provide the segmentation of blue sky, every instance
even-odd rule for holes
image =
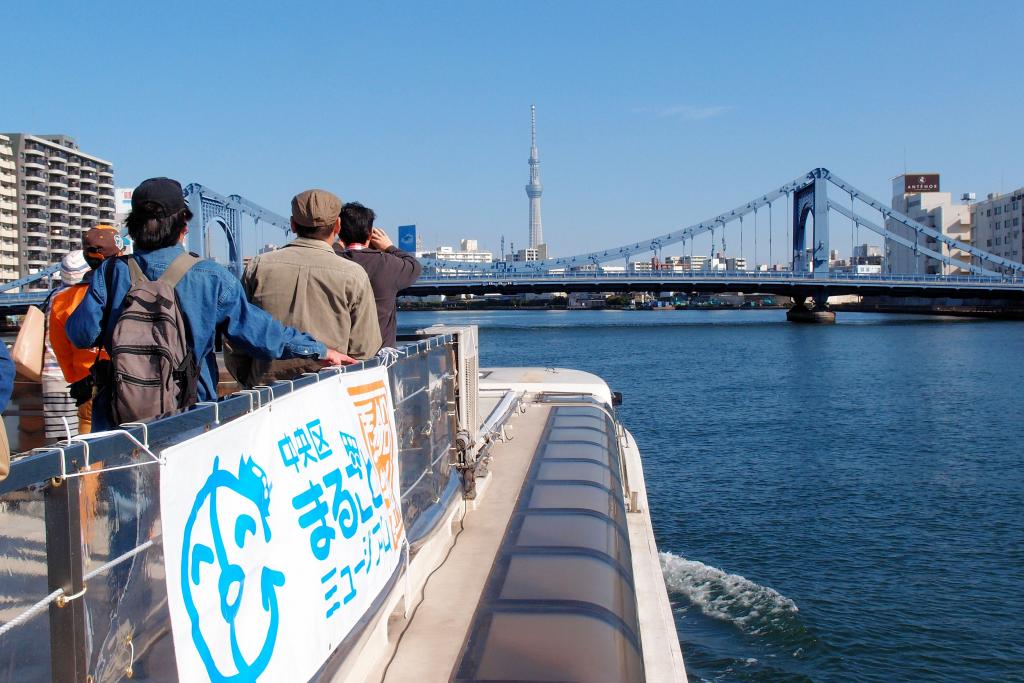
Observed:
[[[1019,136],[1024,94],[1019,83],[1024,2],[951,3],[721,3],[574,2],[286,3],[19,3],[6,9],[11,27],[46,26],[45,30],[5,32],[6,75],[1,129],[73,134],[84,149],[114,161],[117,184],[130,185],[158,174],[242,195],[286,215],[291,195],[316,185],[376,208],[382,228],[416,222],[428,247],[471,237],[497,251],[500,239],[526,245],[529,105],[537,104],[545,234],[554,254],[577,253],[666,232],[715,215],[820,165],[887,201],[891,177],[904,170],[941,172],[944,190],[985,192],[1024,186],[1024,156]]]

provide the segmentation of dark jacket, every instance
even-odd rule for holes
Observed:
[[[374,295],[383,346],[393,348],[396,344],[396,298],[399,292],[414,283],[421,274],[422,266],[414,256],[392,246],[383,251],[368,248],[362,249],[346,249],[337,243],[335,249],[339,255],[360,265],[367,272]]]

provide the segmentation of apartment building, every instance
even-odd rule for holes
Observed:
[[[19,276],[19,253],[17,207],[17,182],[14,156],[9,137],[0,134],[0,284],[16,280]]]
[[[1024,186],[1007,194],[995,193],[988,194],[986,199],[971,206],[973,234],[973,244],[980,249],[1016,262],[1024,262],[1024,225]],[[991,263],[984,266],[991,268]]]
[[[115,219],[115,195],[112,163],[81,151],[74,139],[65,135],[35,135],[23,133],[8,134],[16,178],[16,211],[19,253],[18,276],[23,277],[58,261],[71,250],[81,248],[81,238],[84,232],[99,223],[113,224]],[[41,282],[34,287],[45,288],[48,284]]]
[[[950,193],[940,191],[940,176],[936,173],[906,174],[892,178],[893,193],[891,207],[918,222],[956,240],[966,243],[971,242],[971,224],[970,207],[965,204],[954,204]],[[884,268],[887,273],[906,274],[969,274],[969,269],[952,264],[948,266],[891,240],[888,244]],[[914,230],[891,219],[886,219],[887,230],[904,237],[919,246],[966,263],[971,261],[969,254],[958,249],[953,249],[933,238],[917,238]]]

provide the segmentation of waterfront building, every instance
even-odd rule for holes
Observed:
[[[853,264],[881,264],[883,254],[881,246],[875,245],[871,245],[865,244],[854,246],[852,260]]]
[[[536,247],[529,247],[525,249],[521,249],[513,253],[506,255],[505,260],[508,262],[529,262],[548,259],[547,244],[540,244]]]
[[[969,206],[964,204],[954,204],[950,192],[940,192],[940,176],[936,173],[899,175],[892,179],[893,194],[890,206],[918,222],[958,241],[969,243],[971,239],[971,219]],[[955,265],[951,267],[914,252],[911,248],[889,241],[885,258],[885,272],[903,274],[968,274],[969,270]],[[961,250],[953,249],[933,238],[925,238],[920,246],[969,264],[970,256]],[[894,220],[886,219],[886,229],[912,241],[917,240],[915,231]]]
[[[460,249],[456,249],[450,246],[437,246],[434,251],[418,253],[418,256],[427,259],[433,259],[451,262],[460,262],[478,264],[489,264],[494,261],[493,252],[479,250],[477,240],[463,239],[460,243]],[[438,268],[429,266],[424,269],[425,275],[470,275],[478,271],[469,268],[463,269],[457,267],[445,268]]]
[[[702,261],[700,270],[716,272],[726,272],[743,271],[747,269],[747,264],[745,258],[741,257],[728,257],[720,253],[713,257]]]
[[[494,260],[492,251],[483,251],[478,248],[476,240],[461,240],[460,249],[457,250],[450,246],[438,246],[433,252],[424,252],[420,255],[424,258],[473,263],[490,263]]]
[[[1024,210],[1024,186],[1007,194],[995,193],[989,194],[986,199],[971,206],[972,226],[972,242],[975,247],[1015,262],[1024,262]]]
[[[24,133],[8,134],[16,173],[18,242],[20,249],[18,269],[21,278],[59,261],[70,251],[80,248],[82,235],[98,223],[114,224],[115,220],[115,195],[111,162],[81,151],[73,138],[65,135],[35,135]],[[48,283],[38,282],[33,287],[46,288]]]
[[[120,229],[124,224],[124,222],[131,210],[131,201],[134,188],[115,188],[115,202],[114,225]]]
[[[17,212],[17,188],[16,167],[9,137],[0,134],[0,283],[11,282],[19,278],[19,254]]]
[[[662,269],[674,272],[678,272],[702,270],[707,257],[700,255],[695,255],[691,256],[687,255],[685,256],[671,256],[665,257]]]

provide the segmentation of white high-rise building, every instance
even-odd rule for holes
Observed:
[[[1007,194],[995,193],[989,194],[986,199],[971,206],[973,246],[1014,262],[1024,262],[1024,194],[1024,186]],[[991,263],[980,264],[987,268],[993,268]]]
[[[892,179],[893,191],[891,207],[917,221],[961,242],[970,243],[971,237],[970,207],[965,204],[954,204],[950,193],[939,191],[939,174],[935,173],[901,175]],[[955,265],[949,266],[890,240],[884,258],[884,268],[887,273],[900,274],[968,274],[970,269]],[[970,256],[961,250],[953,249],[933,238],[917,238],[914,230],[891,219],[886,219],[886,229],[914,242],[916,238],[919,246],[969,264]]]
[[[19,275],[23,277],[59,261],[70,251],[81,248],[82,234],[97,224],[115,224],[115,201],[112,166],[110,162],[82,152],[74,140],[64,135],[39,136],[21,133],[9,135],[17,180],[17,213],[20,251]],[[45,288],[48,284],[40,281],[32,287]]]
[[[19,278],[19,254],[17,204],[17,180],[14,156],[9,137],[0,134],[0,283],[11,282]]]

